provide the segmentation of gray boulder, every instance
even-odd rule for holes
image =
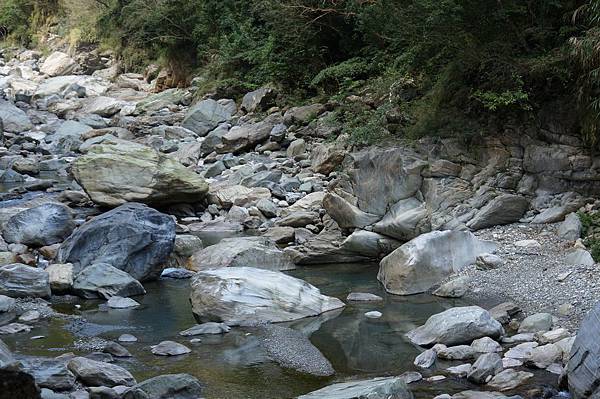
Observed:
[[[228,132],[224,133],[221,139],[223,143],[217,147],[217,152],[222,153],[237,153],[254,148],[257,144],[261,143],[269,138],[271,131],[276,123],[276,121],[272,117],[256,123],[234,126]]]
[[[452,308],[440,313],[431,316],[424,325],[413,330],[407,333],[407,337],[416,345],[427,346],[438,343],[448,345],[470,344],[473,340],[487,336],[494,338],[498,338],[505,333],[501,324],[492,318],[488,311],[476,306]]]
[[[52,77],[67,75],[71,73],[76,69],[77,65],[76,61],[67,54],[63,52],[56,51],[51,54],[46,58],[44,62],[40,67],[40,72],[49,76]]]
[[[232,329],[224,323],[206,322],[208,323],[199,324],[190,328],[179,333],[182,336],[211,335],[222,334],[229,332]]]
[[[109,363],[101,362],[81,357],[74,357],[67,365],[68,369],[84,384],[88,386],[102,386],[113,387],[121,385],[126,386],[134,386],[136,382],[132,375],[124,368]]]
[[[25,265],[16,263],[0,267],[0,295],[4,295],[15,298],[24,297],[33,297],[50,298],[51,292],[48,273],[43,270]]]
[[[275,96],[275,92],[270,88],[266,87],[262,87],[246,94],[245,94],[242,100],[241,106],[241,110],[245,112],[251,112],[264,110],[273,103]]]
[[[362,228],[373,224],[380,220],[380,216],[364,212],[341,197],[333,193],[326,193],[323,199],[323,207],[331,217],[335,220],[339,227],[344,228]]]
[[[41,399],[40,390],[35,381],[34,377],[27,373],[18,370],[14,370],[9,368],[10,369],[0,369],[0,397],[3,399],[15,399],[19,398],[36,399]]]
[[[597,304],[586,316],[581,325],[570,352],[570,356],[567,367],[567,373],[569,386],[569,390],[574,399],[584,399],[600,397],[600,387],[597,382],[600,378],[600,340],[598,340],[598,331],[600,331],[600,304]]]
[[[412,239],[423,233],[430,231],[430,226],[427,220],[429,213],[426,204],[414,198],[409,198],[399,201],[393,205],[389,211],[381,220],[373,226],[373,231],[404,241]]]
[[[220,123],[228,121],[232,116],[231,111],[226,106],[219,104],[216,100],[208,99],[199,102],[190,108],[186,114],[182,124],[183,127],[192,131],[201,136],[205,136],[209,132],[219,125]]]
[[[532,315],[525,318],[521,323],[518,330],[519,334],[526,333],[531,333],[544,332],[548,331],[552,328],[553,322],[552,315],[548,313],[537,313]]]
[[[98,263],[87,267],[78,274],[73,285],[73,292],[86,299],[99,298],[109,299],[116,296],[123,297],[142,295],[146,293],[141,283],[125,272],[105,263]]]
[[[144,381],[134,386],[123,394],[123,399],[196,399],[201,397],[203,386],[196,378],[188,374],[169,374],[167,375],[161,375]]]
[[[473,219],[466,224],[471,230],[478,230],[483,228],[512,223],[521,219],[529,207],[529,201],[525,198],[521,196],[510,194],[503,194],[493,199],[477,212]]]
[[[8,102],[0,99],[0,118],[4,131],[12,133],[20,133],[32,129],[33,126],[29,118],[25,112]]]
[[[317,315],[332,310],[341,308],[345,305],[339,299],[326,296],[321,294],[319,289],[299,279],[277,272],[247,267],[233,267],[199,272],[193,279],[190,299],[192,304],[192,311],[199,322],[215,321],[224,322],[230,325],[250,325],[271,322],[278,322],[289,321]]]
[[[163,341],[158,344],[151,347],[151,351],[154,355],[161,356],[178,356],[186,354],[191,352],[191,349],[179,343],[172,341]]]
[[[503,366],[502,359],[498,353],[486,353],[479,356],[475,362],[471,367],[467,375],[467,379],[472,382],[479,384],[484,384],[489,379],[498,373],[503,370]]]
[[[386,399],[390,398],[399,399],[413,399],[413,396],[403,379],[399,377],[381,377],[367,380],[359,380],[342,383],[337,383],[307,394],[299,396],[298,399],[359,399],[363,398],[376,399]]]
[[[572,213],[567,215],[564,221],[559,225],[558,232],[559,237],[570,241],[574,241],[581,237],[582,228],[582,224],[579,217],[576,213]]]
[[[23,211],[11,217],[5,224],[3,230],[3,236],[6,242],[13,243],[24,244],[30,246],[44,246],[59,243],[68,237],[72,232],[75,226],[70,208],[64,205],[55,203],[47,203]]]
[[[8,347],[1,339],[0,341],[0,369],[4,369],[9,367],[15,365],[16,361]]]
[[[36,382],[40,387],[60,391],[69,390],[74,387],[76,379],[72,372],[67,369],[66,364],[62,361],[54,359],[32,359],[23,362],[24,366],[24,370],[34,376]]]
[[[96,263],[107,263],[130,274],[134,278],[141,281],[157,278],[173,249],[175,237],[175,223],[172,218],[142,204],[128,203],[101,215],[87,222],[80,227],[60,246],[57,257],[59,263],[72,263],[79,270]]]
[[[191,257],[188,263],[188,269],[195,271],[199,271],[229,267],[235,267],[244,266],[276,271],[293,270],[295,266],[288,255],[279,249],[269,238],[261,237],[244,237],[240,238],[232,238],[224,239],[216,244],[200,250]]]
[[[589,251],[583,249],[577,248],[568,252],[565,258],[566,263],[569,265],[575,265],[594,266],[596,262],[595,261]]]
[[[270,358],[283,367],[303,373],[321,377],[334,375],[335,373],[332,365],[314,345],[310,341],[307,337],[300,332],[286,327],[276,326],[271,326],[273,325],[262,328],[261,344],[265,349]]]
[[[479,255],[484,253],[493,252],[496,247],[494,243],[477,239],[472,233],[464,231],[435,231],[420,236],[406,243],[384,258],[380,263],[378,278],[389,293],[400,295],[407,295],[425,292],[451,275],[457,273],[467,266],[474,263]]]

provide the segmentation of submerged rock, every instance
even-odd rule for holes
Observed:
[[[334,384],[310,393],[298,397],[298,399],[354,399],[363,398],[384,399],[388,398],[401,399],[413,399],[413,396],[407,387],[405,382],[399,377],[382,377],[372,379],[347,382]]]
[[[501,324],[492,318],[488,311],[476,306],[471,306],[467,307],[456,307],[434,315],[430,317],[424,325],[413,330],[407,333],[407,337],[416,345],[427,346],[439,343],[447,345],[470,344],[473,340],[487,336],[494,338],[499,338],[504,332]]]
[[[156,345],[151,347],[151,352],[156,355],[161,356],[177,356],[189,353],[192,351],[189,348],[183,345],[173,341],[164,341]]]
[[[144,381],[134,386],[123,394],[123,399],[143,399],[147,398],[152,399],[196,399],[201,397],[203,386],[196,378],[188,374],[170,374],[166,375],[161,375]]]
[[[173,248],[175,237],[175,223],[172,218],[142,204],[129,203],[96,217],[79,227],[60,247],[57,257],[60,263],[71,263],[79,270],[91,265],[99,263],[106,263],[129,274],[136,279],[143,281],[158,278]]]
[[[494,243],[477,239],[472,233],[463,231],[436,231],[419,236],[403,245],[387,256],[381,262],[378,277],[388,292],[399,295],[409,295],[424,292],[451,275],[460,271],[465,267],[474,263],[480,254],[493,252],[496,247]]]
[[[195,172],[186,168],[176,160],[164,155],[153,149],[136,143],[125,142],[117,144],[96,145],[90,148],[87,154],[77,159],[72,166],[72,171],[75,178],[94,202],[100,205],[115,207],[127,202],[137,202],[161,205],[188,202],[199,202],[208,191],[208,184]]]
[[[268,322],[278,322],[289,321],[311,316],[315,316],[325,312],[345,306],[339,299],[326,296],[321,294],[319,289],[299,279],[277,272],[247,267],[236,267],[204,271],[199,273],[192,279],[192,290],[190,298],[194,315],[199,322],[213,321],[224,322],[230,325],[250,325]]]
[[[223,323],[208,322],[194,326],[190,328],[179,333],[182,336],[209,335],[228,333],[231,329],[230,327]]]

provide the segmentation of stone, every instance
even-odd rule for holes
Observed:
[[[11,103],[0,99],[0,118],[4,131],[11,133],[21,133],[33,128],[33,126],[30,119],[25,112]]]
[[[414,397],[407,387],[405,382],[399,377],[380,377],[378,378],[363,380],[358,380],[342,383],[337,383],[298,397],[298,399],[357,399],[362,398],[383,399],[387,398],[402,399],[411,399]]]
[[[122,334],[118,339],[119,342],[131,343],[132,342],[137,342],[138,340],[136,337],[130,334]]]
[[[53,293],[63,293],[67,292],[71,290],[73,285],[74,279],[73,265],[69,263],[64,264],[52,264],[46,268],[46,272],[48,273],[50,286]]]
[[[125,309],[140,306],[140,304],[136,301],[130,298],[126,298],[118,296],[113,296],[108,299],[107,304],[108,307],[114,309]]]
[[[115,389],[107,387],[89,387],[89,399],[120,399],[121,397]]]
[[[167,374],[151,378],[136,385],[123,394],[123,399],[195,399],[202,397],[203,385],[194,377],[188,374]]]
[[[526,382],[535,375],[532,373],[520,371],[516,371],[513,369],[506,369],[495,375],[492,379],[487,385],[488,387],[502,391],[509,391],[514,389],[518,387]]]
[[[365,316],[366,317],[370,319],[377,319],[382,317],[382,313],[378,311],[369,311],[364,314]]]
[[[119,207],[94,218],[81,226],[62,244],[58,252],[57,261],[63,263],[71,263],[79,270],[96,263],[106,263],[128,273],[134,278],[141,281],[154,279],[159,276],[173,249],[175,238],[175,223],[172,218],[155,210],[140,204],[130,203]]]
[[[31,331],[32,327],[31,326],[19,323],[11,323],[0,327],[0,335],[6,335],[15,334],[23,332],[27,333]]]
[[[427,369],[428,368],[432,367],[435,363],[437,359],[437,352],[431,349],[428,349],[416,357],[414,361],[414,365],[418,367]]]
[[[295,266],[287,254],[280,250],[270,238],[262,237],[240,237],[224,239],[218,243],[203,249],[195,253],[190,259],[188,263],[188,268],[193,271],[199,271],[229,267],[235,267],[244,266],[276,271],[293,270]]]
[[[96,114],[107,118],[111,117],[121,111],[121,110],[125,104],[124,102],[114,98],[105,96],[97,96],[89,99],[84,106],[82,111],[88,114]]]
[[[328,311],[341,308],[345,305],[339,299],[322,295],[317,288],[299,279],[277,272],[247,267],[233,267],[199,272],[192,280],[191,300],[193,313],[200,323],[210,321],[224,322],[230,325],[249,325],[270,322],[278,322],[289,321],[311,316],[315,316]],[[244,287],[240,291],[237,287]]]
[[[48,273],[43,270],[22,264],[16,263],[0,267],[0,295],[4,295],[15,298],[37,297],[44,298],[49,298],[51,293]]]
[[[297,139],[293,141],[292,141],[289,146],[286,152],[287,156],[291,158],[293,158],[301,155],[305,153],[306,151],[306,144],[305,140],[301,139]]]
[[[562,359],[562,350],[557,345],[553,344],[547,344],[545,345],[541,345],[536,347],[531,350],[531,354],[529,358],[526,363],[528,365],[532,365],[537,368],[544,369],[548,367],[552,364]]]
[[[47,203],[23,211],[14,215],[4,224],[2,233],[6,242],[24,244],[30,246],[46,246],[62,242],[71,234],[75,227],[71,211],[67,206],[61,204],[51,203]]]
[[[437,354],[438,358],[448,360],[466,360],[474,358],[476,354],[475,350],[471,346],[467,345],[458,345],[444,348],[438,351]]]
[[[521,312],[521,309],[517,305],[512,302],[505,302],[496,306],[489,310],[489,311],[493,318],[500,322],[502,324],[506,324],[510,322],[511,318]]]
[[[145,294],[146,292],[142,285],[129,274],[110,265],[105,263],[97,263],[83,269],[77,276],[73,285],[73,289],[74,293],[86,299],[99,298],[109,299],[114,296],[125,297]]]
[[[407,295],[425,292],[451,275],[459,272],[469,265],[475,263],[477,256],[494,251],[496,247],[494,243],[477,239],[472,233],[464,231],[436,231],[424,234],[406,243],[384,258],[380,263],[378,279],[389,293],[400,295]]]
[[[529,239],[527,240],[521,240],[514,243],[515,246],[519,248],[530,249],[537,249],[541,248],[541,244],[537,240],[533,239]]]
[[[538,339],[541,344],[551,343],[555,343],[571,336],[568,330],[564,328],[557,328],[559,329],[552,330],[539,335]]]
[[[71,73],[76,69],[77,65],[76,61],[67,54],[62,52],[56,51],[49,55],[41,66],[40,68],[40,72],[49,76],[52,77],[67,75]]]
[[[468,277],[460,277],[450,281],[442,285],[437,289],[433,293],[433,295],[441,297],[450,298],[460,298],[464,296],[467,292],[469,288],[469,284],[470,280]]]
[[[314,146],[311,156],[312,162],[311,167],[314,172],[323,174],[327,176],[337,168],[340,166],[345,157],[346,152],[336,144],[327,144],[323,143]]]
[[[266,199],[262,199],[257,202],[256,206],[265,217],[269,218],[273,218],[278,216],[279,210],[278,212],[278,207],[270,200]]]
[[[488,337],[484,337],[475,340],[471,343],[471,347],[477,352],[480,353],[495,353],[502,352],[502,347],[499,343],[492,339]]]
[[[594,308],[586,315],[580,326],[579,330],[571,348],[567,366],[567,371],[569,390],[574,399],[585,399],[598,397],[600,394],[600,388],[597,383],[600,373],[600,342],[598,339],[598,332],[600,328],[600,304],[596,304]]]
[[[425,203],[420,201],[415,198],[410,198],[399,201],[393,205],[380,221],[373,226],[373,231],[404,241],[410,240],[419,236],[420,234],[428,232],[431,230],[428,220],[429,212]]]
[[[379,259],[397,249],[402,243],[399,241],[374,232],[362,230],[355,230],[352,234],[345,239],[342,244],[342,250],[375,259]]]
[[[31,375],[22,371],[12,369],[0,369],[0,397],[3,399],[15,399],[19,398],[34,399],[41,399],[40,390],[35,381],[34,377]]]
[[[72,173],[76,180],[83,188],[92,200],[99,205],[113,207],[121,205],[127,202],[138,202],[157,205],[164,205],[176,203],[200,202],[208,191],[208,185],[200,175],[185,167],[176,160],[149,147],[129,142],[115,144],[104,144],[92,146],[86,154],[75,161],[72,166]]]
[[[566,264],[576,266],[581,265],[590,267],[595,265],[595,261],[589,251],[582,249],[573,249],[566,254],[565,260]]]
[[[487,253],[478,256],[476,260],[476,265],[478,269],[483,270],[498,269],[505,261],[500,257],[496,255]]]
[[[521,360],[525,360],[529,359],[534,348],[536,348],[539,344],[536,342],[524,342],[515,346],[510,349],[505,353],[505,357],[515,359]]]
[[[216,149],[218,153],[238,153],[250,150],[270,137],[270,133],[275,123],[275,122],[270,116],[266,119],[257,123],[251,123],[232,127],[228,132],[224,133],[221,138],[222,144],[218,145]]]
[[[0,266],[3,266],[17,262],[17,256],[15,253],[11,252],[0,252]]]
[[[12,366],[16,366],[16,361],[13,355],[6,344],[1,340],[0,341],[0,369],[15,368]]]
[[[67,367],[82,383],[88,386],[103,386],[112,387],[121,385],[128,386],[134,386],[136,382],[132,375],[125,369],[119,366],[108,363],[93,360],[82,357],[75,357],[68,362]]]
[[[72,372],[68,370],[68,369],[63,361],[52,359],[37,358],[25,360],[23,369],[34,377],[38,386],[58,391],[70,390],[74,387],[76,378]]]
[[[110,342],[104,347],[103,352],[107,353],[115,357],[121,357],[123,358],[132,357],[131,353],[125,348],[121,345],[115,342]]]
[[[351,292],[347,297],[347,301],[362,302],[378,302],[383,301],[383,298],[377,295],[369,293]]]
[[[196,274],[195,273],[186,269],[178,268],[168,268],[163,270],[161,274],[161,278],[182,279],[188,279],[194,276]]]
[[[243,98],[240,108],[243,111],[248,113],[258,111],[262,111],[267,109],[273,102],[275,98],[275,93],[272,88],[264,87],[259,88],[259,89],[246,93]]]
[[[473,230],[479,230],[484,228],[516,222],[522,218],[529,207],[529,201],[524,197],[511,194],[502,194],[492,200],[477,212],[475,216],[467,223],[467,227]]]
[[[291,227],[300,228],[305,227],[310,224],[316,224],[320,222],[319,214],[314,212],[308,211],[299,211],[297,212],[290,213],[280,219],[277,223],[280,226],[287,226]]]
[[[301,373],[308,374],[319,377],[332,376],[335,372],[332,365],[314,345],[310,341],[305,335],[298,331],[285,327],[271,325],[261,328],[262,336],[260,339],[261,344],[270,358],[284,368],[292,369]]]
[[[497,374],[503,370],[503,366],[502,359],[498,353],[486,353],[479,356],[475,362],[470,368],[467,374],[467,379],[472,382],[478,384],[483,384],[487,382],[489,378]]]
[[[462,364],[457,366],[449,367],[445,370],[448,372],[453,375],[457,377],[462,378],[466,377],[467,373],[468,373],[472,366],[470,363],[466,363],[468,364]]]
[[[565,240],[574,241],[581,237],[582,228],[582,224],[579,217],[576,213],[572,213],[567,215],[564,221],[560,224],[557,232],[558,236]]]
[[[536,313],[524,319],[521,323],[518,330],[519,333],[528,333],[545,332],[551,330],[553,324],[552,315],[547,313]]]
[[[431,316],[424,325],[408,332],[407,335],[410,341],[417,345],[424,346],[432,345],[436,343],[447,345],[469,344],[474,340],[486,336],[494,338],[498,338],[503,335],[504,331],[500,323],[493,319],[488,311],[476,306],[452,308],[440,313]]]
[[[164,341],[156,345],[151,347],[151,351],[154,355],[163,356],[177,356],[189,353],[192,350],[183,345],[173,341]]]
[[[27,311],[21,315],[18,319],[18,321],[25,323],[31,323],[35,322],[39,320],[41,316],[40,312],[35,310],[29,310],[31,311]]]
[[[341,197],[333,193],[330,192],[325,194],[323,201],[323,207],[327,212],[336,222],[340,228],[362,228],[373,224],[380,220],[380,216],[364,212]]]
[[[231,111],[226,106],[219,104],[216,100],[208,99],[199,102],[190,108],[187,112],[183,121],[182,126],[192,131],[201,136],[204,136],[219,125],[220,123],[228,121],[232,116]]]
[[[11,312],[14,310],[15,305],[16,301],[12,298],[4,295],[0,295],[0,313]]]
[[[399,376],[406,384],[410,384],[416,382],[417,382],[423,379],[423,377],[420,373],[412,371],[410,371],[404,373]]]
[[[180,332],[179,335],[184,336],[210,335],[223,334],[228,332],[232,329],[229,326],[223,323],[208,322],[206,323],[200,324]]]

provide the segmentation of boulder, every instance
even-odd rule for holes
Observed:
[[[526,333],[531,333],[544,332],[548,331],[552,328],[553,322],[552,315],[548,313],[536,313],[524,319],[521,323],[518,330],[519,334]]]
[[[178,356],[192,352],[191,349],[179,343],[172,341],[163,341],[158,344],[151,347],[151,351],[154,355],[161,356]]]
[[[73,284],[73,291],[78,295],[86,299],[97,298],[109,299],[116,296],[123,297],[142,295],[146,293],[142,285],[129,274],[110,265],[105,263],[97,263],[83,269],[77,276]]]
[[[98,97],[93,97],[86,102],[82,111],[88,114],[94,114],[99,115],[103,117],[111,117],[116,114],[122,109],[125,104],[124,102],[111,97],[101,96],[96,96]]]
[[[34,377],[31,375],[22,371],[16,370],[8,368],[10,369],[0,369],[0,399],[15,399],[19,398],[34,399],[41,399],[40,390],[35,381]]]
[[[477,384],[484,384],[487,380],[503,370],[503,365],[501,356],[496,353],[486,353],[479,356],[475,362],[471,367],[467,375],[468,380]]]
[[[160,205],[187,202],[199,202],[208,191],[208,185],[200,176],[193,171],[186,168],[177,161],[149,147],[133,143],[122,142],[117,144],[104,144],[91,147],[87,154],[77,159],[72,166],[73,176],[94,202],[100,205],[113,207],[128,202],[138,202]]]
[[[488,387],[502,391],[509,391],[514,389],[523,384],[533,377],[535,375],[532,373],[521,371],[516,371],[513,369],[505,369],[492,378],[492,379],[487,385]]]
[[[600,340],[598,340],[598,331],[600,331],[600,304],[597,304],[586,316],[582,322],[570,352],[570,356],[567,367],[567,371],[569,390],[574,399],[581,399],[596,398],[600,396],[600,387],[597,383],[600,377]]]
[[[29,118],[25,112],[8,102],[0,99],[0,118],[4,131],[12,133],[20,133],[32,129],[33,126]]]
[[[186,114],[182,124],[183,127],[192,131],[201,136],[205,136],[209,132],[218,126],[220,123],[228,121],[232,117],[231,110],[225,106],[220,104],[216,101],[211,99],[207,99],[199,102],[190,108]]]
[[[140,303],[130,298],[126,297],[117,296],[113,296],[108,299],[107,304],[108,307],[114,309],[126,309],[135,307],[140,306]]]
[[[16,361],[8,347],[1,339],[0,342],[0,369],[5,369],[11,367],[11,368],[15,365]]]
[[[125,348],[121,345],[115,342],[109,342],[104,348],[102,352],[107,353],[115,357],[119,357],[124,358],[132,357],[131,353]]]
[[[199,322],[213,321],[224,322],[230,325],[249,325],[270,322],[278,322],[289,321],[317,315],[332,310],[341,308],[345,305],[339,299],[322,295],[317,288],[299,279],[277,272],[247,267],[236,267],[204,271],[199,273],[193,278],[191,295],[192,311]]]
[[[256,123],[234,126],[220,138],[223,140],[221,145],[217,146],[217,152],[222,153],[237,153],[254,148],[258,144],[268,139],[275,123],[270,119],[268,118],[263,121]]]
[[[63,391],[72,389],[75,384],[75,377],[72,372],[67,369],[66,364],[62,361],[54,359],[50,359],[38,358],[24,361],[24,370],[34,376],[37,384],[41,387],[51,389],[57,391]]]
[[[102,386],[113,387],[121,385],[126,386],[132,386],[136,384],[135,380],[129,372],[123,368],[109,363],[101,362],[81,357],[75,357],[69,361],[67,367],[82,383],[88,386]]]
[[[51,293],[48,273],[43,270],[22,264],[16,263],[0,267],[0,294],[15,298],[24,297],[34,297],[49,298]]]
[[[258,89],[248,93],[244,95],[241,105],[240,109],[243,111],[248,113],[258,111],[266,110],[273,102],[275,98],[275,92],[270,88],[266,87],[262,87]]]
[[[141,281],[158,278],[173,249],[175,237],[175,223],[172,218],[142,204],[129,203],[96,217],[79,227],[61,246],[58,251],[57,260],[62,263],[71,263],[79,270],[96,263],[106,263],[128,273],[134,278]]]
[[[577,266],[582,265],[591,267],[595,265],[595,261],[589,251],[583,249],[577,248],[568,252],[565,258],[566,264],[571,265]]]
[[[67,75],[71,73],[76,69],[77,65],[76,61],[67,54],[62,52],[54,52],[48,56],[40,68],[40,72],[49,76],[52,77]]]
[[[484,253],[493,252],[496,247],[494,243],[477,239],[472,233],[464,231],[436,231],[424,234],[406,243],[384,258],[380,263],[378,278],[389,293],[400,295],[407,295],[425,292],[451,275],[460,271],[468,265],[475,263],[477,256]]]
[[[504,332],[501,324],[492,318],[488,311],[476,306],[452,308],[440,313],[431,316],[424,325],[413,330],[407,333],[407,337],[416,345],[427,346],[439,343],[447,345],[470,344],[473,340],[487,336],[494,338],[499,338]]]
[[[288,126],[295,124],[303,125],[308,123],[313,120],[319,115],[325,111],[325,106],[317,103],[317,104],[306,105],[304,106],[293,107],[287,110],[284,115],[284,123]]]
[[[196,399],[201,397],[203,386],[196,378],[188,374],[167,374],[148,379],[134,386],[123,394],[123,399]]]
[[[558,232],[558,236],[566,240],[574,241],[581,237],[582,228],[582,224],[579,217],[576,213],[572,213],[567,215],[564,221],[559,225]]]
[[[365,256],[374,259],[379,259],[397,249],[402,243],[396,240],[374,232],[363,230],[355,230],[352,234],[345,239],[342,244],[342,249],[345,251]]]
[[[223,239],[218,243],[196,252],[190,259],[188,263],[188,268],[193,271],[199,271],[229,267],[235,267],[244,266],[276,271],[293,270],[295,266],[287,254],[280,250],[270,238],[262,237],[239,237]]]
[[[16,303],[15,299],[12,298],[4,295],[0,295],[0,313],[12,312],[14,309]]]
[[[464,296],[467,292],[469,287],[470,278],[463,276],[447,282],[434,291],[433,295],[441,297],[450,298],[460,298]]]
[[[373,231],[404,241],[406,241],[417,237],[421,234],[429,231],[430,227],[427,221],[429,214],[426,204],[414,198],[403,199],[394,204],[381,220],[373,226]]]
[[[362,228],[373,224],[380,220],[380,216],[364,212],[341,197],[334,193],[328,192],[323,198],[323,207],[331,218],[334,219],[340,228]]]
[[[223,334],[228,332],[232,329],[224,323],[206,322],[208,323],[199,324],[186,330],[180,332],[179,335],[184,336],[209,335]]]
[[[49,281],[51,289],[53,293],[64,293],[70,291],[72,288],[74,280],[73,265],[69,263],[65,264],[52,264],[45,269],[49,276]]]
[[[524,197],[511,194],[502,194],[493,199],[477,212],[473,218],[466,225],[472,230],[477,230],[498,225],[503,225],[519,221],[522,218],[529,207],[529,201]]]
[[[328,175],[332,172],[339,166],[340,166],[345,157],[346,152],[336,144],[327,144],[323,143],[315,146],[311,155],[312,163],[311,167],[314,172]]]
[[[55,203],[47,203],[26,210],[13,215],[4,225],[2,234],[6,242],[11,243],[15,243],[38,247],[50,245],[62,242],[71,234],[75,226],[70,208],[64,205]]]
[[[335,372],[332,365],[319,350],[310,341],[305,335],[298,331],[285,327],[271,325],[262,328],[261,345],[263,346],[270,358],[284,368],[292,369],[302,373],[320,377],[330,376],[336,373]]]
[[[365,398],[382,399],[386,398],[403,399],[413,399],[413,396],[403,379],[399,377],[382,377],[366,380],[359,380],[342,383],[337,383],[307,394],[299,396],[298,399],[356,399]]]

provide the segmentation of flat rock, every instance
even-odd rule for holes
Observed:
[[[151,352],[156,355],[161,356],[177,356],[189,353],[192,350],[183,345],[173,341],[164,341],[156,345],[151,347]]]
[[[194,377],[188,374],[168,374],[158,376],[144,381],[134,386],[123,394],[123,399],[139,399],[143,398],[162,399],[196,399],[202,396],[203,385]]]
[[[146,292],[141,283],[125,272],[105,263],[97,263],[82,270],[78,275],[73,284],[73,290],[77,295],[87,299],[98,298],[110,299],[112,297],[125,297],[145,294]],[[118,304],[119,300],[112,302]]]
[[[82,357],[77,357],[69,361],[68,368],[81,382],[88,386],[103,386],[112,387],[120,385],[129,386],[135,385],[136,381],[128,371],[121,367],[108,363],[96,361]]]
[[[383,301],[383,298],[377,295],[369,293],[351,292],[353,293],[348,294],[347,299],[347,301],[360,302],[378,302]]]
[[[298,399],[346,399],[369,398],[384,398],[405,399],[411,399],[414,397],[407,387],[405,382],[399,377],[382,377],[366,380],[359,380],[342,383],[337,383],[307,394],[299,396]]]
[[[228,332],[232,329],[224,323],[207,322],[207,323],[200,324],[180,332],[179,335],[184,336],[208,335],[223,334]]]
[[[16,263],[0,267],[0,294],[11,297],[16,298],[34,297],[49,298],[51,294],[48,272],[22,264]]]
[[[514,389],[518,387],[526,382],[535,375],[532,373],[520,371],[516,371],[513,369],[505,369],[493,377],[491,381],[487,385],[488,387],[502,391],[509,391]]]
[[[107,304],[108,308],[119,309],[123,309],[135,307],[140,306],[140,303],[130,298],[126,298],[118,296],[113,296],[108,299]]]

